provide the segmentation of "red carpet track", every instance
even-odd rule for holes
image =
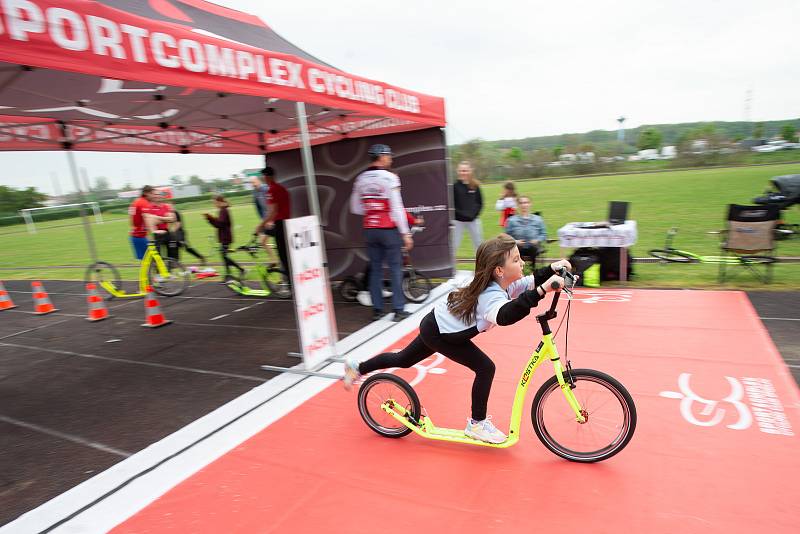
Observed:
[[[561,460],[545,449],[534,435],[527,411],[523,418],[521,442],[510,449],[500,450],[425,440],[414,435],[399,439],[381,438],[366,427],[358,416],[355,393],[334,385],[164,495],[113,531],[117,533],[172,532],[178,533],[283,532],[289,533],[526,532],[554,529],[589,532],[704,533],[797,532],[800,509],[796,480],[800,476],[798,390],[743,292],[643,291],[596,292],[600,300],[573,303],[568,354],[575,367],[597,368],[619,378],[635,398],[639,419],[636,434],[626,450],[606,462],[584,465]],[[540,333],[532,315],[522,323],[482,334],[476,341],[498,364],[489,410],[500,428],[507,428],[516,381]],[[468,411],[472,373],[448,360],[438,364],[432,359],[424,363],[433,368],[416,387],[424,406],[439,426],[463,427]],[[548,363],[540,369],[528,397],[528,407],[536,389],[551,373]],[[404,370],[399,373],[410,380],[424,373]],[[563,328],[559,337],[559,350],[564,351]],[[609,301],[602,295],[623,295]]]

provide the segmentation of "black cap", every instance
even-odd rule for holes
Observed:
[[[392,150],[388,145],[382,144],[375,144],[369,147],[368,154],[369,156],[377,158],[378,156],[386,154],[387,155],[392,155]]]

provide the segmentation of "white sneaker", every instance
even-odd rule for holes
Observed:
[[[356,361],[348,357],[345,359],[344,366],[345,368],[343,382],[346,390],[350,390],[354,382],[361,377],[359,370],[359,362]]]
[[[388,298],[392,296],[393,295],[392,291],[386,289],[382,289],[382,297],[384,298]]]
[[[507,440],[507,436],[493,425],[491,421],[491,416],[487,416],[487,418],[481,421],[474,421],[470,418],[468,418],[466,427],[464,434],[468,437],[489,443],[500,444]]]
[[[372,303],[370,293],[367,291],[359,291],[356,298],[359,303],[364,306],[372,306]]]

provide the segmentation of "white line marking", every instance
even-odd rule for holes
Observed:
[[[191,372],[201,374],[220,376],[232,378],[236,378],[259,382],[266,382],[267,379],[244,375],[215,371],[151,362],[147,362],[132,360],[124,358],[115,358],[91,354],[80,353],[62,350],[45,348],[33,346],[12,343],[0,342],[0,346],[7,346],[54,353],[59,354],[107,361],[161,368]]]
[[[85,439],[75,435],[66,433],[31,423],[24,422],[4,415],[0,415],[0,421],[25,428],[73,442],[105,452],[120,456],[124,458],[130,457],[133,453],[114,448],[103,444]]]
[[[215,320],[223,318],[228,316],[231,314],[221,314],[223,315],[219,315],[210,319],[210,321],[215,321]]]
[[[248,325],[228,324],[218,324],[200,323],[186,322],[174,319],[173,324],[179,324],[183,326],[194,326],[224,328],[232,328],[251,329],[269,331],[286,331],[297,332],[296,328],[265,327]],[[136,322],[141,323],[142,320],[133,318],[112,315],[113,319],[121,321]],[[54,316],[74,317],[79,318],[85,318],[85,315],[55,312]],[[20,313],[30,315],[36,315],[33,311],[14,310],[4,310],[13,313]],[[349,332],[339,332],[342,334],[349,334]]]
[[[30,332],[56,325],[61,324],[70,320],[71,319],[64,319],[64,320],[51,323],[33,328],[28,329],[12,334],[1,337],[0,336],[0,340],[6,339]]]
[[[761,320],[768,320],[789,321],[800,321],[800,318],[792,318],[772,317],[760,317]]]
[[[235,399],[99,474],[23,515],[0,529],[0,533],[39,532],[75,514],[54,529],[54,533],[99,533],[108,531],[136,513],[173,487],[287,414],[335,382],[328,379],[283,373]],[[352,350],[349,355],[360,361],[369,357],[416,329],[424,316],[441,297],[448,293],[454,286],[446,283],[435,288],[428,300],[420,305],[408,305],[406,309],[417,313],[400,323],[390,323],[384,334],[365,340],[365,335],[351,336],[336,344],[341,356]],[[333,363],[320,370],[329,373],[343,373],[343,363]],[[384,328],[380,321],[365,326],[374,333]]]
[[[235,313],[239,312],[244,311],[251,308],[253,306],[246,306],[248,307],[244,307],[233,310],[233,313]]]

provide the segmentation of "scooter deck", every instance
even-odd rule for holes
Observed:
[[[398,404],[392,402],[390,406],[389,402],[382,404],[381,408],[404,425],[422,437],[429,439],[498,448],[506,448],[516,444],[519,438],[517,434],[512,433],[508,439],[502,443],[497,444],[493,443],[489,443],[466,436],[463,430],[440,427],[436,427],[430,418],[425,415],[421,416],[418,424],[414,424],[406,415],[406,410]]]

